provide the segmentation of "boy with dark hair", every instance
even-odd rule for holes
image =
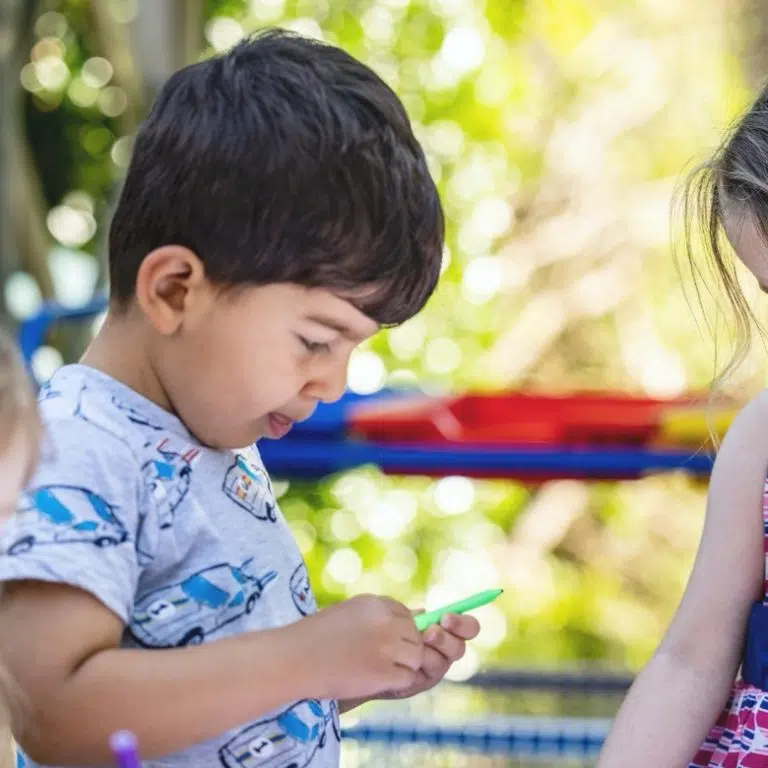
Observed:
[[[322,403],[342,395],[350,353],[383,325],[398,324],[422,309],[439,277],[444,224],[437,193],[398,97],[371,71],[339,49],[274,30],[248,40],[223,55],[178,71],[165,85],[141,130],[110,234],[111,303],[107,319],[80,364],[62,367],[43,391],[41,407],[50,446],[6,538],[0,578],[8,583],[0,618],[2,652],[31,706],[17,733],[30,765],[105,764],[109,734],[124,727],[137,733],[147,766],[259,766],[265,768],[339,765],[339,713],[369,698],[413,695],[437,683],[480,628],[471,616],[451,616],[421,635],[406,607],[391,599],[364,594],[317,612],[302,559],[279,509],[254,443],[262,437],[279,438]]]

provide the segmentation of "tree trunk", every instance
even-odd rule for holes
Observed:
[[[129,106],[121,119],[121,129],[126,136],[136,132],[146,108],[167,78],[180,67],[192,62],[199,56],[203,38],[204,10],[202,0],[156,0],[139,3],[137,15],[129,30],[120,25],[110,11],[109,4],[101,0],[89,0],[89,14],[93,37],[100,54],[113,64],[115,84],[122,88],[128,96]],[[119,194],[118,186],[111,193],[102,231],[102,240],[99,250],[99,275],[96,288],[99,292],[105,290],[107,277],[107,224],[113,215]]]
[[[53,298],[54,290],[48,262],[49,239],[45,222],[45,205],[34,160],[31,154],[24,129],[22,103],[23,93],[19,85],[19,74],[28,49],[37,12],[37,2],[18,0],[0,0],[0,10],[3,20],[0,24],[8,32],[6,36],[0,35],[6,41],[0,64],[2,83],[0,98],[0,143],[3,147],[4,156],[0,163],[4,199],[0,199],[0,235],[3,251],[0,269],[0,280],[3,286],[11,273],[20,267],[35,277],[44,299]]]
[[[13,60],[15,51],[15,43],[21,16],[21,0],[1,0],[0,5],[0,287],[4,288],[7,279],[17,266],[18,258],[12,234],[10,202],[11,196],[10,161],[11,154],[10,133],[11,107],[15,88]],[[0,293],[0,320],[4,325],[8,320],[6,310],[4,289]]]
[[[139,3],[137,15],[133,27],[134,46],[137,58],[141,61],[148,101],[152,99],[163,84],[173,72],[197,59],[200,54],[203,41],[204,9],[202,0],[155,0],[150,3]]]
[[[120,117],[119,122],[123,134],[128,135],[134,133],[144,112],[144,97],[141,79],[137,63],[124,27],[114,16],[111,10],[111,4],[100,0],[91,0],[88,4],[88,17],[93,49],[113,65],[113,83],[126,93],[128,103],[127,107]]]

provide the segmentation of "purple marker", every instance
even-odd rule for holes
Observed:
[[[119,731],[110,736],[110,745],[116,761],[117,768],[141,768],[141,764],[139,759],[137,745],[137,740],[134,734],[129,731]]]

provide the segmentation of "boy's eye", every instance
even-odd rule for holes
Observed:
[[[302,336],[298,336],[300,341],[307,351],[313,354],[324,354],[330,352],[330,344],[323,342],[313,342]]]

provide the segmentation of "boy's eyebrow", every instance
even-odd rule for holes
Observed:
[[[337,319],[326,315],[315,313],[308,314],[306,320],[323,325],[331,329],[336,331],[348,339],[354,341],[359,342],[363,341],[365,337]]]

